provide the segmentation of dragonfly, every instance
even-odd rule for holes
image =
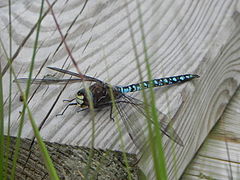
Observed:
[[[78,106],[80,111],[90,110],[90,101],[94,109],[101,109],[105,107],[110,107],[110,119],[114,120],[113,109],[113,104],[115,105],[120,117],[124,124],[130,137],[134,142],[138,139],[143,139],[138,141],[140,142],[134,144],[138,147],[147,141],[141,137],[141,134],[142,128],[136,126],[136,121],[138,120],[139,116],[134,117],[137,119],[129,118],[129,110],[133,108],[133,112],[147,119],[147,115],[145,110],[146,106],[144,102],[127,94],[129,93],[139,91],[152,87],[157,87],[171,85],[176,85],[201,77],[196,74],[187,74],[174,76],[155,79],[149,81],[145,81],[137,83],[124,86],[115,85],[115,86],[100,80],[94,77],[89,76],[85,75],[81,76],[77,73],[55,67],[46,67],[54,71],[70,75],[75,78],[65,79],[53,78],[50,76],[40,79],[32,79],[32,83],[38,84],[42,83],[45,84],[64,83],[81,82],[86,81],[94,83],[87,88],[89,89],[83,88],[78,91],[73,99],[63,100],[69,103],[67,105],[59,115],[63,115],[67,109],[71,106]],[[169,126],[169,122],[165,115],[159,111],[158,112],[161,118],[160,121],[160,128],[161,132],[172,140],[179,145],[183,147],[183,142],[179,136],[176,132],[173,127]],[[27,82],[28,78],[20,78],[15,80],[15,82],[23,83]],[[154,122],[148,118],[151,122],[154,126]]]

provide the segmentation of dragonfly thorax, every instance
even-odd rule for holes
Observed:
[[[92,101],[94,109],[95,108],[99,108],[97,107],[108,105],[112,102],[111,95],[110,87],[109,85],[105,83],[105,84],[96,83],[87,88],[86,88],[79,90],[75,98],[78,105],[79,106],[82,108],[88,108],[90,107],[90,103],[88,102]],[[119,92],[112,88],[113,95],[115,99],[119,98]]]

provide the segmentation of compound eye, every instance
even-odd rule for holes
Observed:
[[[82,95],[81,91],[78,91],[77,94],[77,96],[81,96]]]
[[[83,100],[84,98],[84,93],[83,95],[82,91],[78,91],[77,94],[76,98],[79,100]]]

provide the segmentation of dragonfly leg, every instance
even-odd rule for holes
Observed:
[[[112,114],[113,110],[113,106],[111,104],[110,113],[110,118],[114,123],[114,118],[112,116],[113,112]]]
[[[62,116],[66,110],[67,110],[69,106],[77,105],[77,103],[69,103],[64,109],[62,112],[62,113],[57,114],[56,116]]]
[[[111,103],[110,114],[110,119],[114,122],[115,121],[112,115],[113,115],[113,105]],[[120,103],[121,102],[126,103],[130,103],[126,101],[117,101],[114,103]],[[109,103],[106,103],[107,106]],[[102,103],[102,105],[103,105],[103,104]]]
[[[75,98],[73,99],[68,100],[70,99],[64,99],[63,102],[73,102],[71,101],[75,100]]]
[[[83,108],[85,109],[81,109],[77,110],[77,112],[81,112],[89,109],[90,108]]]

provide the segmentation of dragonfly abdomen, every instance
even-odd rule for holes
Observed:
[[[157,87],[161,86],[177,84],[186,82],[187,81],[191,80],[195,78],[197,78],[200,76],[193,74],[184,74],[186,75],[181,75],[177,76],[167,77],[158,79],[154,79],[150,81],[145,81],[135,84],[133,84],[125,86],[118,86],[117,89],[119,91],[122,93],[125,93],[139,91],[143,89],[145,89],[151,87]]]

